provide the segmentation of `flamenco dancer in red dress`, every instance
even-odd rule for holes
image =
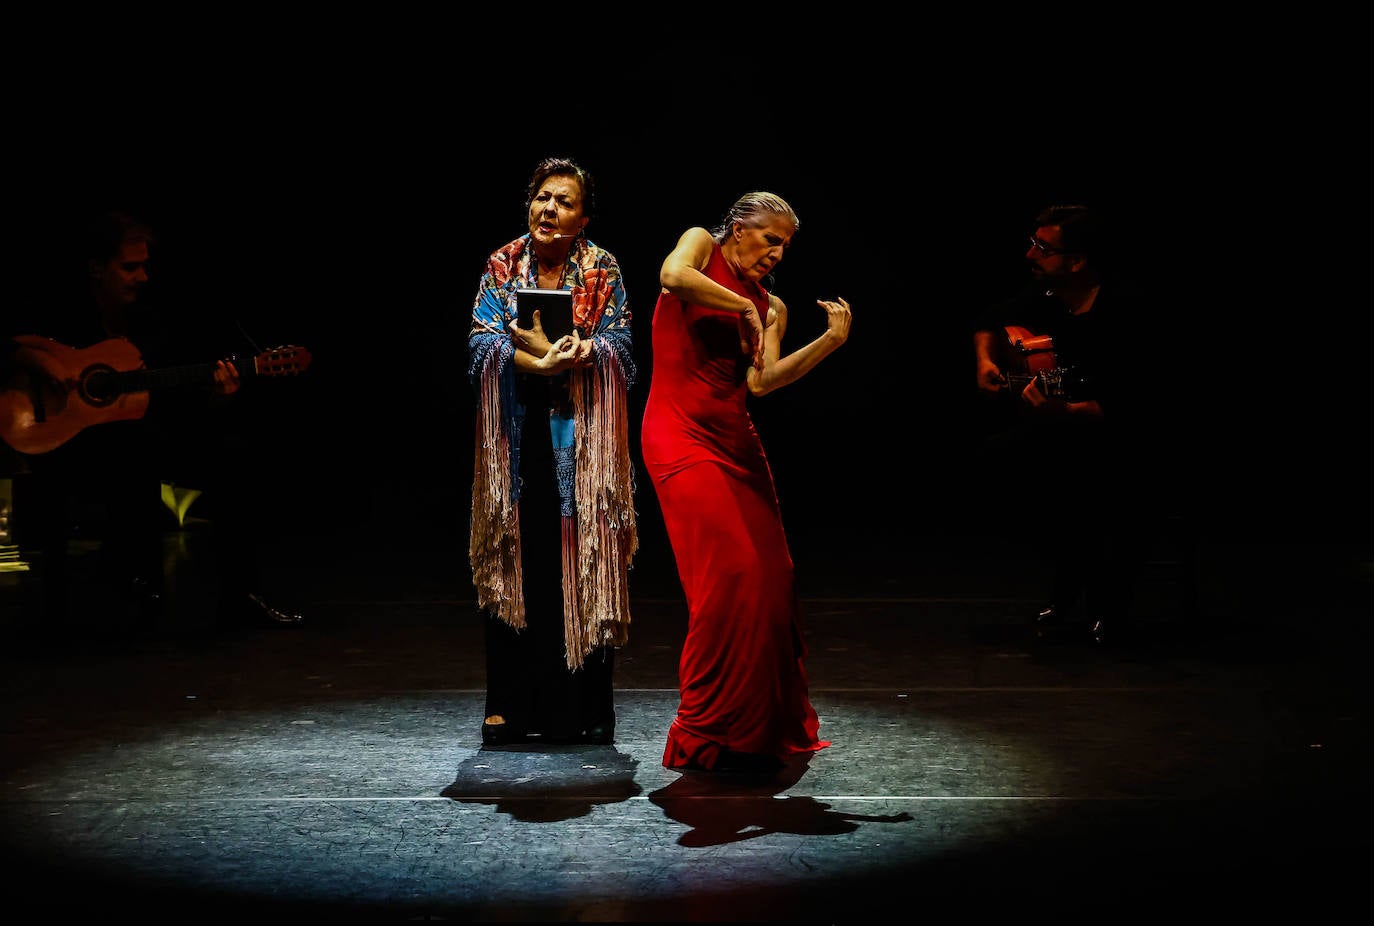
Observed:
[[[769,464],[745,402],[798,380],[847,340],[852,317],[846,300],[816,300],[827,316],[827,330],[785,358],[779,350],[789,319],[786,304],[762,285],[785,254],[800,222],[786,201],[769,192],[751,192],[738,199],[714,233],[700,226],[686,229],[660,269],[661,292],[652,319],[653,370],[641,435],[644,461],[659,501],[688,606],[689,624],[679,665],[680,703],[669,733],[662,764],[671,769],[721,771],[775,771],[788,756],[816,751],[830,744],[818,738],[819,720],[810,703],[793,567]]]

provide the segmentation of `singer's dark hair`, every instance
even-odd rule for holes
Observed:
[[[583,214],[588,217],[595,217],[595,184],[591,173],[572,159],[564,157],[549,157],[539,162],[532,175],[527,190],[525,205],[527,210],[544,182],[551,176],[570,176],[576,179],[581,189]]]

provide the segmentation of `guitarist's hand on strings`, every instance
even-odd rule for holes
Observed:
[[[1051,411],[1056,404],[1062,406],[1065,402],[1052,400],[1040,387],[1040,380],[1036,377],[1032,377],[1022,390],[1021,395],[1022,400],[1035,409],[1046,411]]]
[[[1021,400],[1031,407],[1034,412],[1041,415],[1049,415],[1062,416],[1069,413],[1069,403],[1064,399],[1048,395],[1042,387],[1040,378],[1033,375],[1020,393]]]
[[[26,346],[20,347],[12,353],[12,361],[15,372],[27,378],[40,389],[56,397],[65,397],[68,388],[66,380],[72,375],[63,362],[42,344],[43,339],[25,338]],[[3,388],[23,388],[21,383],[0,383]]]
[[[241,379],[236,367],[232,362],[224,360],[218,360],[213,375],[213,391],[215,395],[227,396],[237,392],[241,384]]]
[[[977,386],[980,391],[986,393],[1001,393],[1007,388],[1008,382],[998,366],[994,363],[989,362],[979,365],[977,372]]]
[[[1009,382],[994,358],[995,343],[991,335],[986,332],[977,332],[975,336],[976,380],[978,390],[985,394],[1001,394],[1006,388]]]

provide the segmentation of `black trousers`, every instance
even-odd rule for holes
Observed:
[[[582,667],[571,671],[566,664],[562,580],[561,520],[545,391],[547,378],[530,376],[526,396],[528,411],[523,430],[521,452],[522,493],[519,504],[524,588],[527,627],[517,631],[495,616],[486,614],[486,715],[500,714],[516,729],[557,737],[574,737],[591,727],[614,721],[613,690],[614,647],[601,647],[586,656]]]
[[[1000,500],[1012,494],[1018,529],[1025,532],[1025,542],[1043,551],[1050,568],[1048,603],[1066,621],[1122,620],[1129,610],[1150,539],[1151,507],[1161,501],[1149,479],[1110,436],[1096,428],[1038,422],[1007,416],[1013,425],[1001,427],[985,439],[981,465],[989,467],[987,498]],[[1006,516],[1007,506],[998,501],[990,508],[991,520]]]
[[[139,422],[114,422],[87,429],[62,446],[29,459],[29,472],[16,483],[15,531],[21,545],[37,553],[35,567],[41,599],[30,609],[30,616],[51,633],[61,633],[65,629],[98,630],[109,636],[157,622],[163,583],[163,535],[171,517],[162,502],[154,448]]]

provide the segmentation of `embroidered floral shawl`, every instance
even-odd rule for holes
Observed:
[[[573,317],[583,337],[594,339],[594,366],[568,370],[570,405],[566,415],[555,410],[550,415],[562,517],[563,587],[567,665],[576,669],[594,647],[625,643],[630,621],[627,574],[638,544],[633,497],[633,471],[629,452],[627,396],[637,374],[632,355],[631,316],[618,264],[613,255],[579,236],[570,251],[564,273],[565,287],[573,291]],[[527,423],[515,389],[514,346],[507,326],[516,316],[515,289],[537,286],[537,268],[528,234],[490,255],[473,305],[468,376],[478,398],[469,557],[480,606],[518,629],[526,626],[520,557],[519,504],[520,436]]]

